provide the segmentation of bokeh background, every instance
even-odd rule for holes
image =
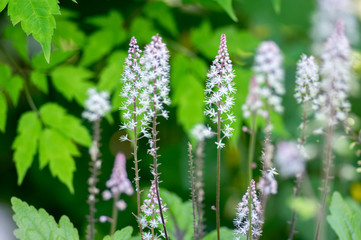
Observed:
[[[170,116],[168,120],[162,120],[160,125],[161,187],[177,194],[185,201],[190,199],[188,169],[187,144],[191,127],[203,121],[210,123],[199,113],[202,106],[203,88],[208,68],[217,53],[220,35],[226,33],[228,47],[234,66],[239,94],[236,108],[239,127],[222,154],[221,207],[221,225],[232,229],[236,206],[247,188],[247,154],[249,135],[239,129],[249,123],[243,120],[240,109],[247,95],[253,57],[258,44],[264,40],[272,40],[278,44],[284,56],[286,94],[283,99],[285,110],[284,115],[275,117],[273,139],[274,143],[283,140],[296,140],[299,134],[299,125],[301,121],[301,109],[293,99],[296,63],[302,53],[311,54],[310,30],[313,23],[311,17],[317,5],[317,1],[309,0],[296,1],[280,0],[280,5],[275,7],[273,0],[233,0],[233,9],[238,20],[234,21],[217,2],[204,0],[126,1],[107,0],[103,1],[80,1],[76,4],[69,0],[60,2],[62,15],[56,17],[57,23],[53,43],[53,51],[72,51],[71,57],[59,63],[83,66],[93,73],[90,83],[111,92],[114,111],[111,118],[102,120],[102,144],[101,148],[103,163],[99,185],[100,190],[105,188],[105,181],[109,178],[116,152],[126,152],[129,178],[133,179],[131,147],[128,143],[120,142],[119,138],[124,132],[119,131],[120,119],[117,109],[120,105],[119,94],[121,87],[120,79],[130,37],[135,36],[142,48],[150,41],[152,36],[159,32],[168,47],[171,55],[171,92],[172,104],[169,108]],[[87,197],[87,187],[89,154],[87,148],[79,147],[82,156],[76,158],[76,170],[73,181],[75,193],[71,194],[65,185],[52,176],[48,168],[40,169],[37,155],[21,186],[17,185],[17,177],[13,156],[12,144],[16,136],[17,122],[23,112],[31,110],[22,91],[18,106],[9,105],[6,132],[0,134],[0,205],[9,210],[11,196],[15,196],[38,208],[44,208],[57,219],[67,214],[83,238],[86,225],[85,216],[88,212]],[[277,176],[279,187],[278,193],[269,199],[262,239],[287,239],[293,206],[299,213],[296,226],[298,233],[294,239],[313,239],[315,226],[314,217],[318,204],[310,197],[313,191],[318,197],[321,172],[322,137],[316,136],[308,139],[315,155],[307,164],[309,180],[303,192],[307,196],[296,201],[292,200],[294,179],[287,179]],[[361,177],[356,172],[357,158],[346,137],[341,137],[344,133],[340,127],[335,150],[336,157],[335,180],[332,188],[342,193],[344,197],[361,201]],[[12,26],[5,10],[0,15],[0,42],[25,71],[32,71],[32,63],[20,54],[15,45],[18,39],[25,39],[26,49],[25,55],[30,59],[42,57],[40,45],[20,31]],[[211,208],[215,203],[216,150],[213,139],[206,141],[204,174],[206,198],[205,202],[207,231],[215,230],[215,213]],[[83,107],[75,101],[66,99],[52,83],[48,74],[49,90],[47,95],[30,83],[30,92],[37,106],[50,102],[56,102],[66,108],[69,113],[81,118]],[[358,84],[358,53],[360,44],[354,44],[354,51],[356,76],[355,87],[351,98],[356,130],[359,125],[358,118],[361,114],[360,99]],[[148,187],[152,176],[149,172],[150,157],[146,153],[146,141],[142,140],[140,144],[142,187]],[[137,226],[131,213],[136,211],[136,195],[124,197],[129,207],[119,215],[119,227],[130,225]],[[111,215],[111,202],[99,201],[97,215]],[[259,159],[261,152],[263,137],[262,131],[258,131],[256,147],[256,163],[260,165]],[[108,224],[97,224],[99,236],[108,233]],[[8,60],[1,52],[0,61],[7,64]],[[330,228],[328,239],[337,239]],[[91,132],[91,125],[83,119],[83,123]],[[94,19],[102,19],[101,24],[96,25]],[[254,170],[257,179],[260,174],[259,170]],[[355,1],[357,6],[361,6],[361,1]],[[0,216],[6,216],[0,211]]]

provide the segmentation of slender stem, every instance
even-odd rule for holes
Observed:
[[[120,195],[118,194],[117,193],[114,197],[113,202],[112,215],[112,219],[110,231],[111,240],[113,239],[113,236],[115,232],[117,224],[118,213],[118,209],[116,205],[116,204],[119,199]]]
[[[219,144],[217,148],[217,175],[216,194],[216,214],[217,234],[217,239],[220,240],[220,195],[220,164],[221,152],[221,148]],[[217,112],[217,118],[218,122],[217,127],[217,141],[220,145],[221,138],[221,114],[219,109]],[[218,110],[221,103],[220,100],[218,104]]]
[[[196,189],[195,185],[194,168],[194,164],[192,152],[192,147],[191,143],[188,142],[188,147],[189,165],[189,170],[191,187],[190,190],[191,190],[192,206],[193,225],[193,231],[194,229],[193,237],[194,235],[193,239],[197,239],[198,234],[197,231],[197,224],[198,222],[196,216],[199,216],[197,215],[196,200]]]
[[[203,202],[204,198],[203,179],[203,158],[204,140],[203,140],[198,143],[196,151],[196,171],[195,169],[196,175],[196,181],[195,179],[196,185],[195,184],[196,190],[196,211],[198,215],[197,232],[198,230],[197,235],[198,233],[197,239],[201,239],[204,235],[204,228],[205,230],[204,221],[204,212],[203,207],[204,209]]]

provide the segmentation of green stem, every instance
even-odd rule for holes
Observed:
[[[118,212],[118,210],[116,204],[119,199],[119,194],[118,194],[114,196],[113,206],[112,213],[112,220],[111,224],[110,233],[111,239],[113,239],[113,236],[115,232],[117,224]]]
[[[217,148],[217,175],[216,194],[216,214],[217,234],[217,239],[220,240],[220,205],[220,167],[221,149],[219,145]],[[218,109],[217,116],[218,121],[217,132],[217,140],[219,144],[221,140],[221,114],[219,110]],[[219,104],[217,105],[220,105],[220,101]]]
[[[255,112],[252,112],[252,119],[251,134],[249,147],[248,158],[248,183],[250,183],[253,177],[252,163],[253,163],[255,147],[256,133],[257,128],[256,127],[256,116]],[[249,212],[249,227],[247,239],[252,239],[252,223],[251,218],[252,220],[252,214],[251,210],[252,206],[252,200],[251,193],[249,193],[249,200],[248,207],[250,211]]]

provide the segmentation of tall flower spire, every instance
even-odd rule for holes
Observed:
[[[321,67],[321,73],[322,77],[321,88],[322,93],[319,97],[316,103],[319,105],[321,110],[318,116],[328,120],[328,124],[335,124],[339,121],[345,120],[347,111],[350,109],[350,103],[347,98],[350,90],[350,82],[352,78],[351,69],[351,60],[350,56],[351,52],[349,41],[345,35],[342,22],[338,21],[334,32],[325,44],[322,56],[323,63]]]
[[[162,201],[159,195],[159,178],[158,165],[159,167],[158,158],[161,156],[157,153],[159,148],[157,144],[159,140],[157,126],[159,124],[157,118],[161,116],[167,119],[168,117],[168,111],[164,109],[164,105],[170,105],[170,99],[168,95],[170,91],[169,82],[169,73],[170,69],[169,62],[169,53],[165,43],[162,42],[162,38],[158,35],[152,37],[152,40],[145,48],[144,54],[140,60],[142,67],[142,76],[141,74],[142,81],[145,87],[142,96],[145,100],[144,104],[146,107],[146,113],[145,120],[151,122],[149,138],[149,148],[148,152],[153,158],[152,171],[151,171],[154,177],[154,188],[155,194],[159,208],[160,217],[163,227],[165,239],[168,239],[165,223],[165,219],[163,215]],[[148,237],[148,235],[144,235],[144,237]]]
[[[234,115],[232,114],[231,109],[234,103],[234,95],[235,91],[233,79],[235,77],[231,60],[230,60],[227,48],[226,38],[225,33],[221,35],[219,50],[207,75],[206,87],[205,91],[206,95],[206,105],[205,114],[210,117],[213,122],[217,124],[217,142],[215,142],[217,146],[217,174],[216,209],[217,231],[217,238],[220,239],[220,223],[219,219],[220,213],[219,205],[220,193],[220,150],[226,145],[221,141],[226,137],[228,138],[232,136],[233,129],[230,125],[235,119]]]

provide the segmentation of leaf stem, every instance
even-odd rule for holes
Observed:
[[[117,201],[119,200],[120,194],[115,194],[117,195],[114,195],[113,203],[112,214],[112,219],[110,231],[111,240],[113,240],[113,236],[115,232],[117,224],[118,213],[118,209],[116,205]]]

